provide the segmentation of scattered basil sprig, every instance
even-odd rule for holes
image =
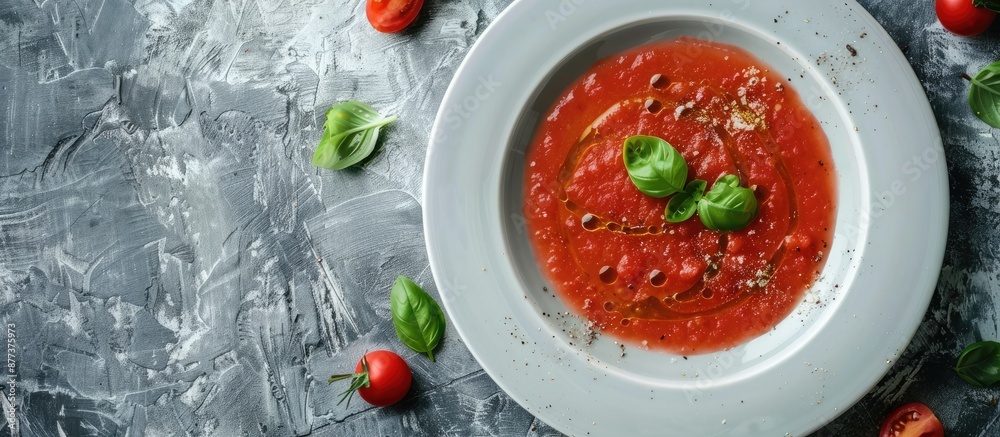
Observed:
[[[719,179],[708,193],[704,192],[709,184],[705,180],[696,179],[684,185],[688,175],[688,167],[682,155],[665,140],[654,136],[636,135],[625,140],[623,147],[623,159],[631,180],[640,191],[650,196],[660,198],[674,195],[668,202],[665,212],[667,222],[676,223],[688,220],[697,212],[703,224],[710,229],[722,231],[732,231],[744,228],[756,217],[758,206],[753,190],[740,186],[739,176],[727,175]]]
[[[993,341],[983,341],[972,344],[965,348],[959,356],[954,369],[960,377],[971,384],[982,387],[993,387],[1000,384],[1000,343]]]
[[[996,128],[1000,128],[1000,60],[985,67],[977,74],[973,77],[963,76],[970,80],[972,84],[969,96],[969,103],[974,113],[982,120],[991,126]]]
[[[420,287],[404,276],[399,276],[393,286],[390,295],[390,304],[393,322],[397,336],[405,345],[417,352],[427,354],[431,361],[434,361],[433,351],[438,345],[443,336],[445,329],[445,319],[443,311],[434,299]]]
[[[973,3],[974,6],[986,9],[995,12],[1000,13],[1000,0],[974,0]]]
[[[658,137],[639,135],[635,135],[625,140],[623,147],[623,157],[625,166],[634,185],[643,193],[656,198],[662,198],[683,191],[688,173],[687,165],[682,155],[666,141]]]
[[[386,117],[381,115],[370,106],[362,102],[354,101],[346,101],[333,106],[327,111],[323,135],[312,160],[313,166],[334,170],[340,170],[359,163],[369,156],[375,149],[381,127],[396,120],[394,116]]]
[[[698,214],[703,224],[710,229],[724,231],[732,231],[744,228],[756,217],[758,205],[753,189],[741,187],[739,177],[735,175],[726,175],[719,179],[698,203]]]

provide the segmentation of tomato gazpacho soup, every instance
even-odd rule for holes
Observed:
[[[833,238],[836,208],[835,174],[829,144],[820,125],[785,78],[751,54],[735,46],[687,38],[645,45],[599,61],[561,94],[540,124],[527,155],[524,206],[531,243],[542,269],[567,306],[591,321],[601,332],[637,345],[682,354],[706,353],[733,347],[770,331],[798,305],[822,271]],[[727,231],[716,230],[695,219],[675,223],[667,220],[668,197],[651,197],[640,190],[623,163],[623,143],[637,135],[660,138],[674,147],[688,166],[686,181],[703,180],[710,186],[724,177],[752,191],[756,211],[744,228]]]

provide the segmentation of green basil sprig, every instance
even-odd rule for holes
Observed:
[[[1000,385],[1000,343],[993,341],[983,341],[972,344],[965,348],[959,356],[954,369],[960,377],[971,384],[982,387],[992,387]]]
[[[381,115],[370,106],[362,102],[354,101],[344,101],[333,106],[327,111],[323,136],[312,159],[312,164],[317,167],[333,170],[340,170],[359,163],[369,156],[375,149],[381,127],[396,120],[394,116],[386,117]]]
[[[665,140],[652,136],[638,135],[627,138],[623,145],[623,159],[631,180],[640,191],[650,196],[660,198],[673,195],[667,205],[664,216],[668,222],[677,223],[688,220],[697,212],[703,224],[710,229],[722,231],[734,231],[746,227],[757,215],[758,203],[752,190],[741,186],[737,175],[725,175],[717,181],[709,192],[705,193],[708,183],[698,178],[684,185],[689,171],[683,156]]]
[[[666,210],[666,218],[668,222],[677,223],[685,221],[691,218],[696,212],[698,203],[702,200],[704,192],[707,187],[707,182],[703,180],[693,180],[686,185],[684,191],[673,196],[668,203]]]
[[[982,8],[987,9],[994,12],[1000,13],[1000,0],[974,0],[973,3],[974,6]]]
[[[443,336],[445,329],[445,319],[443,311],[434,299],[420,287],[404,276],[399,276],[393,286],[390,295],[390,304],[393,322],[397,336],[405,345],[417,352],[427,354],[431,361],[434,361],[433,351],[438,345]]]
[[[639,135],[635,135],[625,140],[623,147],[623,160],[632,182],[643,193],[656,198],[662,198],[683,191],[688,173],[687,165],[682,155],[666,141],[658,137]]]
[[[969,103],[974,113],[982,120],[991,126],[996,128],[1000,128],[1000,60],[983,68],[979,73],[972,77],[963,76],[970,80],[972,84],[969,96]]]
[[[754,191],[749,188],[741,187],[739,177],[735,175],[726,175],[719,179],[698,203],[698,214],[703,224],[710,229],[724,231],[732,231],[744,228],[756,217],[758,206]]]

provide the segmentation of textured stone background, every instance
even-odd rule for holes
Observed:
[[[391,435],[558,435],[506,397],[471,357],[452,329],[435,365],[414,355],[394,340],[386,295],[396,274],[408,275],[436,295],[423,244],[420,203],[423,160],[429,131],[445,89],[467,50],[509,0],[429,0],[418,24],[400,35],[376,35],[363,18],[363,2],[349,0],[3,0],[0,5],[0,318],[16,325],[19,350],[16,409],[21,436],[300,435],[374,436]],[[888,376],[857,405],[816,436],[873,436],[886,411],[902,402],[921,401],[933,407],[952,436],[1000,436],[999,390],[973,389],[948,370],[958,352],[971,341],[998,338],[1000,290],[1000,166],[997,159],[999,133],[973,118],[963,98],[968,85],[957,76],[1000,58],[1000,24],[988,38],[964,39],[947,34],[935,20],[932,1],[862,0],[903,49],[925,87],[941,126],[952,183],[951,232],[938,292],[915,339]],[[389,130],[383,153],[362,170],[318,171],[308,163],[328,106],[343,99],[359,99],[401,118]],[[350,369],[365,350],[387,347],[404,354],[415,371],[415,388],[402,404],[381,410],[356,401],[347,409],[335,406],[340,387],[325,384],[330,372]]]

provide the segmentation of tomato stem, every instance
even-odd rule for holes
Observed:
[[[370,379],[368,365],[366,357],[364,355],[361,360],[362,368],[362,372],[351,374],[343,374],[333,375],[328,379],[328,384],[337,381],[349,378],[352,378],[352,382],[348,389],[342,393],[342,397],[337,404],[338,406],[346,400],[347,402],[346,408],[349,408],[351,398],[356,391],[363,387],[370,387]]]
[[[361,374],[353,373],[355,374],[339,374],[330,376],[328,380],[328,384],[330,384],[336,381],[356,377],[357,377]]]

